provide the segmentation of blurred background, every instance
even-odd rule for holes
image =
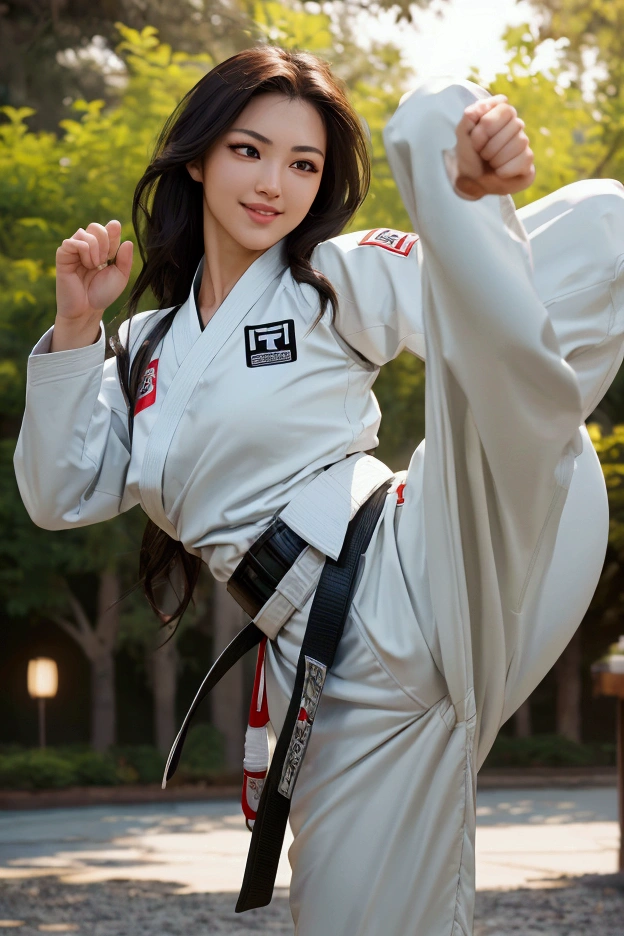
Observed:
[[[173,736],[210,662],[246,621],[222,587],[201,578],[194,603],[172,638],[158,626],[138,588],[138,552],[145,519],[138,508],[108,523],[69,532],[51,533],[34,527],[22,506],[11,465],[23,407],[27,355],[55,316],[54,262],[57,245],[82,225],[118,218],[129,238],[132,194],[164,121],[187,90],[214,64],[259,41],[308,50],[325,57],[348,86],[354,106],[371,127],[374,175],[370,195],[349,229],[411,228],[386,162],[381,133],[403,94],[424,74],[445,73],[472,79],[494,93],[505,93],[525,122],[538,169],[534,185],[514,198],[518,207],[580,178],[607,177],[624,181],[624,0],[538,0],[475,2],[465,0],[282,2],[239,0],[0,0],[0,642],[0,790],[157,782]],[[620,617],[624,600],[624,376],[621,371],[588,424],[606,476],[611,510],[610,541],[600,584],[580,629],[558,662],[515,716],[504,725],[486,766],[606,766],[615,764],[615,703],[592,693],[590,665],[605,654],[624,630]],[[185,751],[181,781],[214,781],[239,774],[254,660],[249,659],[229,677],[200,712]],[[404,354],[384,368],[374,388],[383,414],[378,456],[394,469],[406,468],[411,453],[424,436],[424,365]],[[42,657],[56,662],[59,683],[54,696],[38,704],[27,689],[28,661]],[[124,315],[123,299],[107,313],[107,332],[113,334]]]

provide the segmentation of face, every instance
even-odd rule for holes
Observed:
[[[325,158],[327,141],[323,121],[315,107],[306,101],[290,100],[280,93],[271,92],[254,97],[235,120],[233,126],[218,139],[202,161],[187,166],[192,178],[202,183],[204,195],[204,234],[216,234],[221,245],[254,252],[267,250],[300,224],[309,211],[319,189]],[[258,213],[254,208],[270,214]]]

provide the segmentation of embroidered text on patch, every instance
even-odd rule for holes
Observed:
[[[407,257],[418,239],[418,235],[414,233],[407,233],[392,229],[382,228],[369,231],[362,239],[358,245],[369,245],[381,247],[394,253]]]
[[[297,354],[294,323],[292,319],[279,322],[269,323],[265,325],[245,326],[245,339],[246,359],[248,367],[255,367],[293,362],[297,360]]]
[[[141,386],[137,395],[135,406],[135,415],[142,410],[152,405],[155,401],[156,397],[157,381],[158,359],[154,359],[149,364],[145,372]]]
[[[301,765],[308,745],[314,721],[327,673],[327,667],[320,662],[306,655],[304,681],[299,713],[291,738],[286,756],[278,789],[283,796],[290,800]]]

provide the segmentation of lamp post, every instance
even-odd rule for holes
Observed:
[[[39,742],[40,748],[45,748],[45,698],[52,698],[56,695],[58,686],[58,671],[56,661],[46,658],[38,658],[28,661],[27,682],[29,695],[38,700],[39,727]]]

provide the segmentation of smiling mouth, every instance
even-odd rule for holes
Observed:
[[[241,203],[244,207],[253,212],[262,216],[269,217],[273,217],[277,216],[283,212],[272,211],[257,209],[251,207],[243,203]]]

